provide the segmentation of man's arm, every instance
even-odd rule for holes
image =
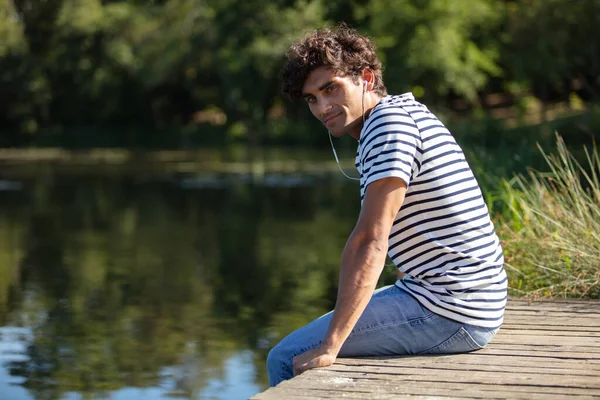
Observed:
[[[294,375],[300,374],[308,369],[327,366],[333,364],[344,342],[351,332],[370,300],[385,263],[388,246],[388,237],[395,218],[403,202],[407,187],[405,182],[399,178],[389,177],[372,182],[367,188],[358,221],[346,244],[342,256],[337,300],[328,331],[322,344],[318,347],[294,358]]]

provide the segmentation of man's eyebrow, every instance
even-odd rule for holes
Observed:
[[[328,87],[329,86],[335,82],[332,80],[330,80],[319,87],[318,90],[321,91]]]
[[[331,80],[321,85],[318,89],[318,91],[321,91],[325,89],[329,86],[335,82],[332,80]],[[307,98],[313,95],[309,93],[303,93],[302,96],[302,98]]]

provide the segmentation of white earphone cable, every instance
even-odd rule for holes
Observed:
[[[340,171],[345,177],[351,180],[361,181],[360,180],[360,178],[356,178],[348,176],[343,170],[341,166],[335,149],[330,131],[328,129],[329,138],[334,156]],[[364,96],[366,90],[366,86],[368,82],[365,79],[363,82],[362,105],[362,114],[363,128],[365,123]]]
[[[341,166],[335,149],[330,131],[328,131],[329,137],[335,159],[337,163],[338,167],[343,175],[347,178],[351,180],[355,180],[358,181],[361,179],[348,176],[343,170]]]

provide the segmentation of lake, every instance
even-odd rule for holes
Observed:
[[[286,334],[334,307],[340,254],[357,216],[360,205],[358,184],[342,177],[329,155],[297,155],[283,163],[230,163],[206,155],[173,153],[148,155],[120,153],[43,156],[41,161],[6,159],[0,165],[0,399],[31,399],[141,398],[244,399],[267,388],[265,362],[269,349]],[[344,167],[352,174],[352,158],[345,158]],[[382,281],[393,282],[393,271],[389,269]]]
[[[218,150],[166,151],[91,150],[74,152],[60,149],[0,149],[0,400],[107,398],[125,400],[143,398],[244,399],[267,388],[265,362],[269,349],[287,334],[334,307],[341,253],[360,211],[359,185],[342,176],[327,145],[322,150],[274,149],[254,151],[233,147]],[[499,178],[535,164],[532,145],[511,149],[470,146],[467,156],[491,206]],[[345,172],[355,177],[354,158],[356,142],[340,140],[338,149]],[[394,283],[395,270],[387,267],[378,285]]]

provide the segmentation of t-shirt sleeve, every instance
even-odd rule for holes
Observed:
[[[389,177],[399,177],[409,186],[412,177],[416,177],[420,169],[420,152],[421,140],[418,128],[412,117],[403,109],[399,107],[382,107],[374,110],[367,122],[366,129],[360,139],[362,149],[360,162],[362,171],[365,178],[365,188],[371,183],[377,180]]]

